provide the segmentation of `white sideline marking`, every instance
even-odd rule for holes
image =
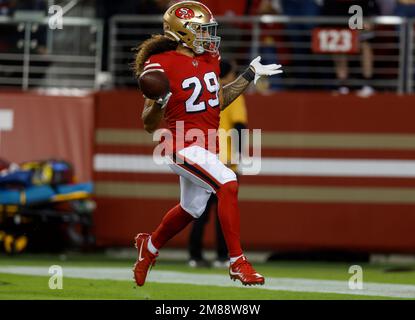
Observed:
[[[415,298],[415,285],[387,284],[364,282],[362,290],[352,290],[348,288],[348,281],[321,280],[317,280],[298,278],[266,278],[266,285],[259,287],[245,287],[248,289],[252,288],[277,291],[311,292],[343,294],[401,298]],[[243,287],[240,283],[231,281],[224,270],[224,275],[200,274],[166,271],[160,271],[152,270],[148,277],[147,282],[168,283],[189,284],[193,285],[229,287]],[[106,268],[84,267],[63,267],[63,276],[68,278],[99,279],[133,281],[132,270],[127,268]],[[49,276],[47,267],[7,266],[5,267],[0,267],[0,273],[19,274],[26,275]]]

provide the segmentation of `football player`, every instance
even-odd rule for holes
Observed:
[[[163,71],[170,81],[170,92],[157,100],[145,99],[142,117],[145,130],[151,133],[155,131],[164,117],[173,136],[173,152],[167,156],[170,168],[180,176],[180,203],[166,213],[158,227],[151,234],[139,233],[135,239],[138,252],[138,258],[134,267],[134,277],[138,286],[144,285],[149,268],[154,265],[160,249],[173,237],[181,231],[193,220],[199,218],[204,211],[211,194],[215,193],[218,200],[218,214],[228,249],[230,261],[229,272],[231,279],[240,281],[245,285],[260,285],[264,283],[264,277],[255,271],[244,255],[240,242],[240,218],[237,198],[238,194],[238,185],[235,173],[218,159],[218,146],[217,131],[221,112],[243,93],[252,81],[256,82],[262,76],[269,76],[282,73],[281,65],[264,65],[260,63],[261,57],[255,58],[246,70],[234,81],[222,88],[219,83],[220,63],[219,46],[221,38],[216,35],[217,24],[210,10],[202,3],[195,1],[181,1],[168,8],[163,17],[164,35],[156,35],[144,42],[139,48],[136,58],[135,67],[136,75],[154,70]],[[203,134],[180,144],[177,140],[193,129],[197,129]],[[211,140],[215,141],[214,146],[208,144]],[[177,126],[181,122],[185,126]]]
[[[222,162],[230,168],[238,175],[238,163],[233,163],[232,158],[239,160],[241,151],[243,149],[242,134],[242,130],[246,129],[248,124],[246,105],[244,97],[245,96],[241,95],[236,99],[221,113],[219,127],[219,144],[219,157]],[[217,205],[216,196],[212,195],[208,201],[204,212],[199,219],[195,220],[190,231],[189,242],[189,266],[194,267],[209,267],[211,263],[203,258],[203,236],[205,228],[209,220],[209,215],[214,214],[216,237],[216,251],[217,257],[213,264],[214,267],[229,267],[229,261],[226,244],[217,214]],[[237,75],[234,64],[225,59],[221,59],[220,64],[220,84],[223,86],[234,81]],[[238,133],[237,145],[232,145],[232,139],[229,134],[230,130],[236,130]]]

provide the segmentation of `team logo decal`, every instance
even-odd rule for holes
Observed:
[[[178,18],[188,20],[188,19],[192,19],[195,15],[194,11],[192,9],[184,7],[180,7],[182,8],[178,8],[175,12],[175,14]]]

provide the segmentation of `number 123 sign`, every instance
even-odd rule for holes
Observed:
[[[346,29],[326,28],[317,28],[313,30],[312,39],[312,49],[314,53],[333,53],[354,54],[359,52],[359,36],[357,30]]]

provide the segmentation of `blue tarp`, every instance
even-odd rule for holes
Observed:
[[[0,204],[7,205],[28,205],[38,203],[43,203],[52,201],[55,196],[60,195],[68,195],[75,192],[84,192],[92,195],[93,189],[93,182],[87,182],[89,183],[72,184],[52,186],[50,185],[30,186],[21,190],[0,188]]]

